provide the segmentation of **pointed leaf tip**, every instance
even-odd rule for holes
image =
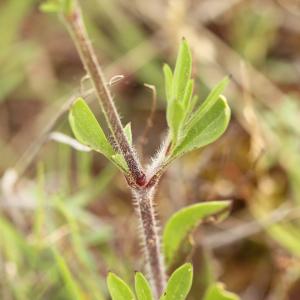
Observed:
[[[147,280],[142,273],[138,272],[136,272],[135,277],[135,289],[137,297],[138,300],[153,300],[153,297],[150,285]]]
[[[165,291],[160,299],[161,300],[185,300],[191,288],[193,279],[193,268],[191,264],[190,263],[186,263],[174,271],[170,278],[169,279]]]
[[[173,88],[173,97],[179,101],[182,101],[188,81],[189,80],[191,76],[192,62],[192,58],[190,49],[188,44],[186,40],[182,40],[179,50],[176,62],[175,71],[174,69]]]
[[[110,272],[107,277],[107,286],[112,299],[113,300],[135,300],[135,297],[129,286],[119,277],[113,273]]]

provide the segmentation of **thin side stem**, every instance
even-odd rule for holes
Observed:
[[[159,236],[158,231],[158,226],[155,217],[155,212],[153,204],[153,199],[155,188],[153,187],[149,189],[145,188],[138,190],[134,190],[133,193],[136,200],[136,208],[139,219],[142,227],[141,236],[144,247],[147,265],[148,273],[156,299],[163,293],[166,283],[166,278],[164,265],[163,261],[163,257],[161,253],[161,248]]]
[[[64,19],[70,32],[81,58],[83,64],[94,86],[96,94],[110,130],[113,136],[114,142],[124,157],[128,166],[131,177],[132,177],[137,185],[141,186],[146,183],[146,177],[142,169],[133,149],[128,143],[120,118],[113,101],[101,68],[92,46],[84,25],[81,11],[79,6],[77,3],[69,15],[64,15]]]

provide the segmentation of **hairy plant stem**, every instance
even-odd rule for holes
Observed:
[[[145,257],[146,257],[148,273],[155,295],[155,299],[158,299],[163,292],[166,282],[165,270],[162,255],[157,222],[155,216],[155,212],[153,203],[153,199],[155,190],[155,186],[149,188],[134,189],[133,194],[136,201],[136,210],[142,227],[141,230],[141,236],[144,247]]]
[[[158,175],[147,179],[134,150],[129,144],[125,135],[120,119],[109,90],[107,87],[105,79],[94,50],[89,39],[84,25],[80,8],[76,1],[74,0],[75,5],[70,13],[64,15],[64,20],[73,39],[85,68],[89,76],[92,81],[102,110],[113,137],[115,143],[122,154],[128,166],[129,174],[125,175],[128,183],[133,192],[138,216],[142,229],[142,239],[144,244],[147,266],[152,285],[156,299],[161,295],[166,284],[166,279],[157,225],[153,203],[153,196],[159,177]]]
[[[140,186],[146,184],[146,178],[144,173],[132,147],[128,143],[120,118],[113,101],[112,97],[108,88],[100,65],[90,41],[84,25],[81,10],[78,4],[76,4],[73,9],[68,15],[64,15],[64,19],[67,25],[69,31],[73,39],[82,62],[93,84],[102,110],[104,114],[115,143],[118,149],[122,154],[128,166],[130,175],[132,177],[136,184]]]

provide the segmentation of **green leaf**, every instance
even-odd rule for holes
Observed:
[[[188,117],[193,111],[198,101],[199,97],[197,95],[193,95],[189,103],[186,114],[187,114]]]
[[[180,247],[182,242],[186,237],[200,222],[200,221],[209,216],[220,212],[228,207],[230,203],[229,201],[210,201],[212,202],[199,203],[186,207],[173,214],[166,224],[164,229],[163,236],[163,245],[165,258],[168,265],[170,265]]]
[[[180,46],[179,52],[177,57],[173,80],[173,97],[179,101],[183,101],[183,99],[187,84],[191,76],[192,63],[192,59],[191,54],[188,43],[185,39],[183,39]]]
[[[165,82],[165,89],[166,97],[167,101],[172,101],[172,86],[173,76],[172,71],[169,65],[165,64],[163,67],[164,78]]]
[[[173,77],[169,66],[165,65],[163,69],[164,73],[166,89],[166,93],[168,101],[167,108],[167,121],[171,134],[172,144],[169,157],[168,158],[169,162],[181,155],[189,151],[202,147],[211,143],[221,136],[227,127],[230,119],[230,110],[225,97],[221,94],[230,80],[226,77],[211,91],[206,99],[198,109],[193,113],[197,100],[193,95],[194,80],[190,79],[192,66],[192,61],[191,54],[187,41],[183,40],[180,46]]]
[[[214,106],[219,99],[226,86],[229,84],[229,79],[230,78],[226,77],[218,83],[211,91],[207,97],[202,104],[194,114],[189,126],[192,127],[196,123],[210,110],[212,106]]]
[[[175,270],[168,281],[167,286],[164,293],[160,299],[163,300],[185,300],[191,288],[192,283],[193,279],[193,268],[191,264],[187,263]]]
[[[130,122],[124,127],[124,131],[127,138],[129,144],[132,145],[132,133],[131,124]]]
[[[69,122],[73,132],[77,140],[83,144],[88,146],[94,150],[99,152],[103,154],[110,159],[115,152],[110,144],[107,139],[102,129],[99,124],[94,115],[86,103],[82,98],[78,98],[71,107],[69,115]]]
[[[209,104],[209,108],[205,109],[205,114],[201,111],[197,112],[202,115],[200,117],[196,116],[190,123],[184,131],[182,140],[178,144],[178,146],[174,150],[172,154],[173,158],[181,155],[185,153],[193,150],[198,149],[209,144],[213,142],[221,136],[225,131],[229,123],[230,117],[230,109],[224,96],[219,96],[218,100],[211,106]]]
[[[187,84],[186,89],[184,94],[183,103],[184,103],[183,105],[184,107],[188,107],[190,103],[192,97],[194,84],[194,80],[190,79]]]
[[[122,170],[122,171],[127,172],[128,168],[124,158],[120,153],[116,153],[111,145],[108,141],[102,129],[99,124],[94,115],[86,103],[82,98],[78,98],[74,103],[71,108],[69,114],[69,122],[73,132],[77,140],[81,143],[88,146],[94,150],[103,154]],[[127,129],[125,126],[125,133],[127,132],[129,138],[130,131],[131,131],[128,124]]]
[[[138,300],[153,300],[153,297],[151,289],[149,284],[147,280],[142,273],[138,272],[135,275],[135,289],[137,297]]]
[[[119,277],[113,273],[109,273],[108,277],[107,278],[107,284],[109,292],[111,296],[112,300],[133,300],[136,298],[135,297],[129,286]]]
[[[182,103],[176,100],[172,102],[167,111],[167,119],[168,125],[171,131],[171,133],[173,145],[176,145],[180,132],[184,118],[185,114],[184,108]]]
[[[210,286],[209,287],[206,292],[204,298],[204,300],[239,300],[240,298],[236,295],[232,293],[227,291],[224,289],[224,285],[221,283],[215,283]]]
[[[177,144],[178,139],[181,134],[181,130],[183,126],[186,114],[188,107],[188,97],[190,99],[193,88],[193,83],[190,79],[192,62],[190,50],[186,40],[182,40],[179,51],[177,57],[176,64],[174,72],[174,76],[172,76],[172,72],[169,66],[165,65],[163,69],[164,71],[167,99],[168,99],[167,108],[167,119],[168,125],[170,129],[172,140],[172,148],[174,148]]]

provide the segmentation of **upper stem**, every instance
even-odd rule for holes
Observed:
[[[101,68],[90,41],[83,22],[82,15],[79,5],[77,3],[68,15],[64,15],[64,19],[72,36],[84,66],[94,86],[99,102],[116,145],[118,149],[122,154],[128,166],[129,171],[136,184],[140,186],[144,185],[146,181],[146,177],[142,169],[133,149],[128,142],[125,134],[123,128],[120,118],[113,101]]]

